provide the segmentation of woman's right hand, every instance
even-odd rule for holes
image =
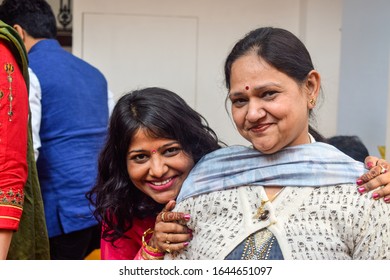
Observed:
[[[390,164],[386,161],[372,156],[368,156],[365,160],[365,166],[370,170],[358,178],[357,183],[359,186],[358,191],[362,194],[371,190],[375,190],[372,195],[374,199],[379,199],[383,197],[385,203],[390,203],[390,172],[387,171],[390,169]]]
[[[150,246],[157,248],[162,251],[170,253],[176,252],[181,250],[187,246],[192,237],[192,232],[186,225],[190,218],[190,215],[178,212],[170,212],[176,206],[176,202],[172,200],[167,203],[162,212],[157,215],[155,226],[153,235],[149,243]]]

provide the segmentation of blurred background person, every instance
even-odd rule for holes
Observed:
[[[29,121],[28,92],[29,79],[27,61],[27,54],[21,39],[13,28],[0,21],[0,140],[0,259],[49,259],[49,244],[44,215],[42,198],[39,185],[34,157],[31,130],[31,125]]]
[[[326,142],[332,145],[344,153],[356,160],[364,163],[365,158],[370,155],[369,154],[368,150],[362,141],[358,136],[352,135],[339,135],[328,138]]]
[[[90,252],[99,247],[100,235],[100,228],[97,224],[85,194],[94,184],[97,172],[97,157],[106,136],[110,107],[112,101],[105,78],[99,70],[63,49],[55,38],[57,30],[55,16],[49,4],[43,0],[4,0],[0,6],[0,17],[5,22],[15,28],[21,37],[28,52],[29,66],[38,79],[31,86],[35,92],[31,94],[35,101],[30,100],[30,104],[35,104],[32,110],[33,131],[36,144],[41,142],[41,147],[35,146],[39,179],[44,203],[47,227],[49,238],[51,259],[84,259]]]

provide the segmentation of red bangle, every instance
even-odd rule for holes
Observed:
[[[150,255],[146,253],[143,247],[142,247],[140,251],[142,258],[142,259],[147,260],[163,260],[164,258],[163,256],[155,257]]]
[[[146,254],[147,252],[147,254],[152,256],[155,257],[163,257],[165,254],[162,252],[152,252],[147,249],[147,247],[142,247],[142,248]]]

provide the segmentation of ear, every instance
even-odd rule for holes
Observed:
[[[26,34],[24,30],[19,24],[15,24],[13,27],[17,32],[22,39],[24,42],[25,40],[25,38]]]
[[[307,78],[305,84],[305,91],[307,95],[308,105],[308,109],[313,109],[315,106],[320,92],[321,84],[321,79],[320,74],[315,70],[311,70],[307,76]]]
[[[20,25],[16,24],[13,27],[17,32],[21,38],[26,48],[27,52],[29,52],[32,47],[38,40],[33,38],[28,34],[26,30],[21,27]]]

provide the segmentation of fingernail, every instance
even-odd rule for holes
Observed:
[[[359,187],[361,188],[358,188],[358,192],[362,194],[363,193],[367,190],[363,187]]]
[[[373,193],[372,198],[377,199],[379,198],[379,194],[377,193]]]
[[[368,168],[370,169],[373,165],[373,163],[372,162],[368,162],[367,165]]]
[[[189,214],[185,214],[184,217],[184,219],[188,221],[189,219],[190,221],[191,215]]]
[[[184,247],[187,247],[189,244],[189,242],[185,242],[183,243]]]
[[[359,178],[356,182],[358,186],[359,184],[359,186],[363,184],[363,181],[360,179]]]
[[[390,202],[390,197],[385,197],[384,200],[387,204],[388,203]]]

